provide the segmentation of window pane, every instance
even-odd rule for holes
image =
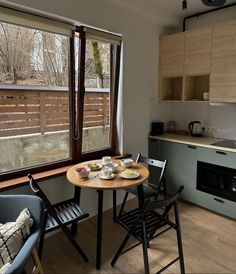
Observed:
[[[85,97],[84,106],[83,129],[82,152],[85,152],[102,149],[110,147],[110,138],[111,122],[110,111],[111,107],[110,102],[111,89],[110,85],[111,79],[111,44],[109,43],[88,39],[86,43],[85,77]]]
[[[69,39],[65,36],[51,33],[5,23],[0,23],[0,172],[13,170],[70,158],[69,113],[68,59]]]

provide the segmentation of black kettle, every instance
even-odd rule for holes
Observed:
[[[198,137],[202,137],[203,135],[203,131],[204,133],[205,128],[201,126],[201,122],[199,121],[191,121],[188,126],[189,131],[191,135],[191,136]]]

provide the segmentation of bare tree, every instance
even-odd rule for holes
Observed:
[[[33,49],[34,43],[34,31],[30,29],[18,26],[1,23],[0,26],[0,56],[1,66],[0,70],[1,74],[0,80],[6,82],[17,84],[17,81],[32,76],[29,75],[31,70],[30,65],[30,52],[31,54]]]

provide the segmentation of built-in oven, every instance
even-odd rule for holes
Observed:
[[[198,160],[197,165],[197,189],[204,192],[233,201],[236,201],[236,169],[215,165],[210,163],[206,163]]]

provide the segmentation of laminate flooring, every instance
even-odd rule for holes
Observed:
[[[143,273],[143,266],[142,249],[141,245],[122,255],[118,260],[114,268],[110,264],[113,257],[122,240],[126,234],[126,231],[112,219],[112,210],[107,210],[103,216],[102,259],[101,271],[96,270],[95,265],[96,239],[96,216],[89,219],[79,224],[76,239],[85,252],[89,259],[89,263],[84,262],[75,250],[62,232],[55,234],[45,240],[44,251],[42,261],[42,265],[45,273]],[[186,273],[236,273],[236,221],[216,214],[207,210],[185,202],[180,202],[179,204],[184,253]],[[155,273],[172,259],[176,258],[177,250],[176,234],[174,230],[171,230],[152,241],[149,250],[150,269],[152,273]],[[179,273],[179,263],[177,262],[162,273]],[[134,204],[134,200],[128,202],[131,208]]]

